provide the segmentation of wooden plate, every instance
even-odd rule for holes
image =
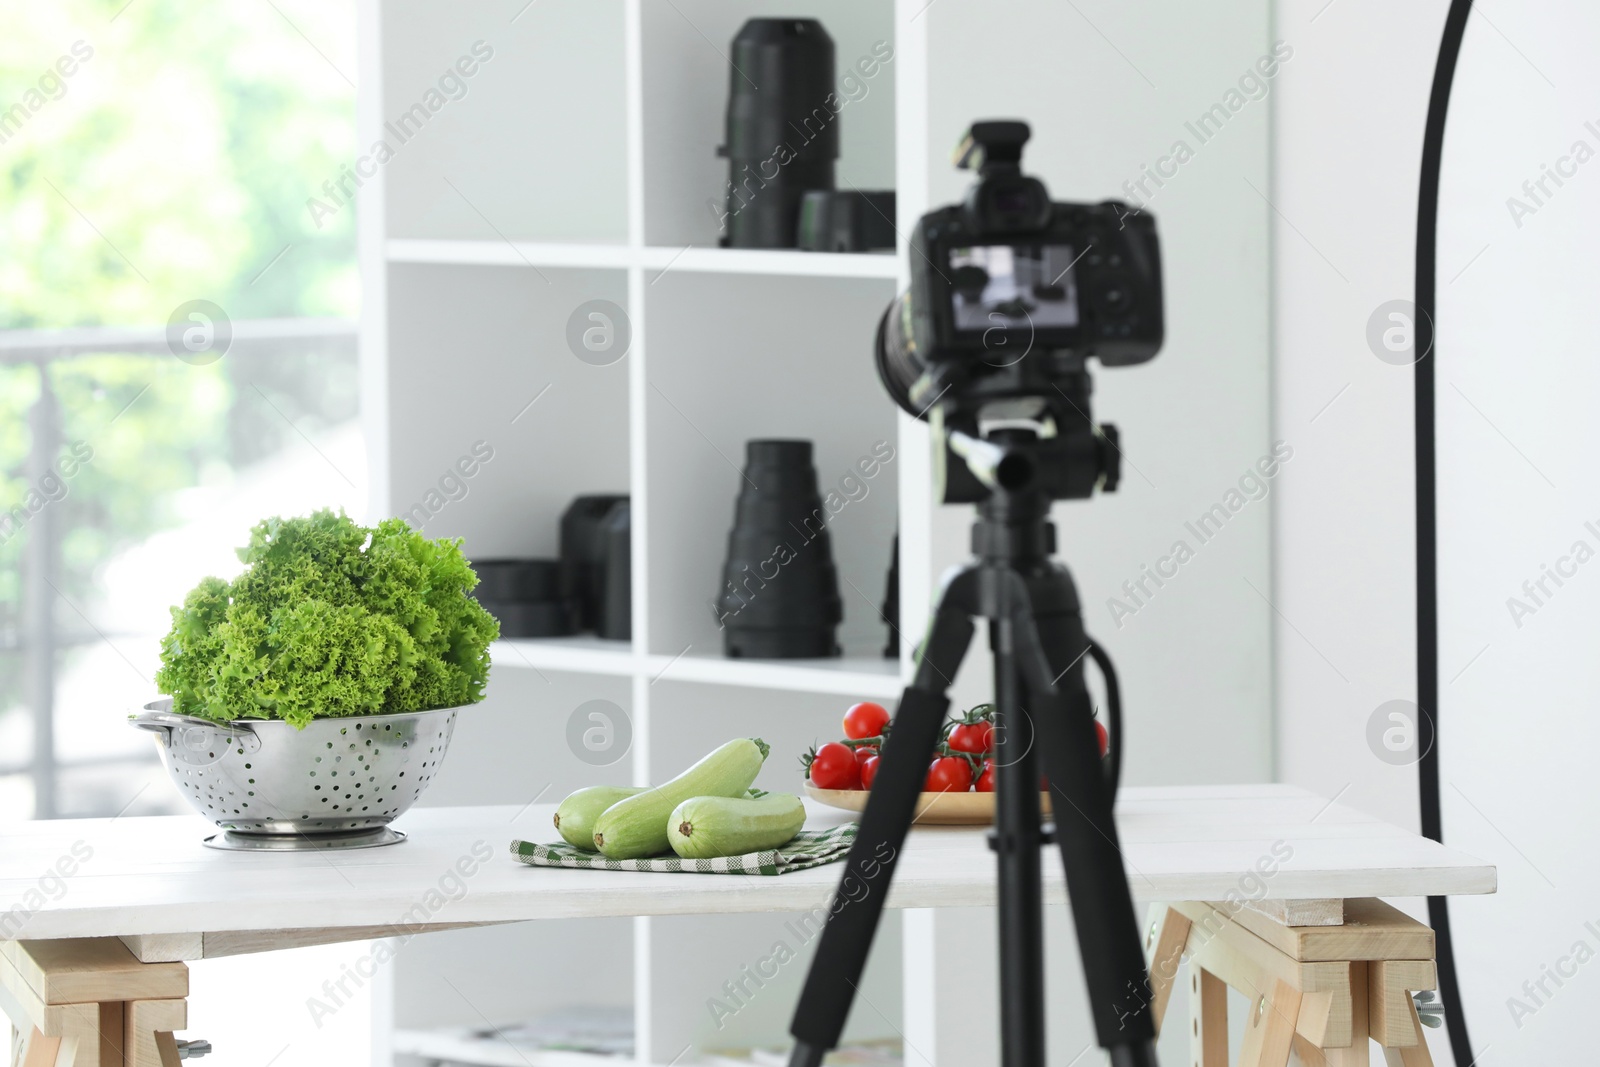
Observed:
[[[986,825],[994,822],[995,796],[992,792],[922,792],[919,797],[913,822],[929,825]],[[840,809],[858,812],[864,809],[869,794],[868,790],[832,790],[816,788],[809,780],[803,780],[805,793],[820,803]],[[1042,814],[1051,814],[1049,794],[1041,793]]]

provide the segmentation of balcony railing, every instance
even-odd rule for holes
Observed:
[[[64,768],[126,761],[126,757],[100,757],[64,764],[57,759],[55,733],[57,652],[90,639],[81,634],[65,634],[55,628],[53,604],[59,590],[62,534],[56,509],[44,507],[27,516],[25,523],[4,524],[12,536],[23,536],[21,625],[15,634],[0,633],[0,650],[21,652],[25,698],[33,729],[31,760],[25,766],[0,766],[0,775],[28,772],[33,778],[36,819],[58,816],[58,772]],[[0,365],[33,364],[41,366],[39,394],[28,415],[30,444],[23,471],[27,484],[37,485],[50,474],[63,446],[61,406],[44,367],[88,355],[102,356],[164,354],[170,351],[166,328],[81,327],[65,329],[0,331]],[[358,340],[355,321],[323,317],[233,321],[228,358],[300,350],[312,345],[353,354]]]

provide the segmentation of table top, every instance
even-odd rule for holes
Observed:
[[[215,829],[198,815],[24,823],[0,833],[0,938],[46,938],[383,926],[396,923],[483,923],[569,917],[805,911],[825,904],[844,870],[840,863],[780,876],[666,874],[529,867],[510,858],[510,840],[554,841],[551,804],[526,807],[419,808],[396,820],[410,840],[394,846],[340,852],[248,853],[208,850],[200,842]],[[1494,866],[1298,788],[1280,785],[1123,788],[1116,808],[1130,886],[1143,901],[1388,897],[1493,893],[1497,880]],[[996,868],[981,827],[917,827],[907,839],[888,899],[890,908],[994,905]],[[1065,902],[1064,879],[1051,849],[1044,888],[1046,902]],[[810,828],[831,825],[852,817],[808,802]]]

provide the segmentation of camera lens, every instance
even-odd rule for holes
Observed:
[[[835,46],[822,24],[815,19],[749,18],[731,44],[730,89],[725,124],[725,153],[729,164],[726,204],[727,246],[738,248],[796,248],[801,199],[807,191],[834,189],[840,125],[836,112],[824,102],[835,97]]]
[[[900,408],[919,419],[926,417],[926,410],[915,406],[911,397],[912,388],[924,372],[924,364],[915,352],[910,323],[910,292],[904,292],[891,301],[880,320],[875,342],[875,363],[882,383],[891,397]]]
[[[723,574],[723,590],[716,599],[716,611],[724,632],[726,655],[737,658],[813,658],[839,655],[835,634],[843,613],[827,520],[809,440],[750,439]]]

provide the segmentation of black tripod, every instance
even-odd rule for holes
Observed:
[[[1003,1067],[1043,1067],[1046,1059],[1040,846],[1054,840],[1061,852],[1098,1040],[1118,1067],[1156,1067],[1145,961],[1112,815],[1113,796],[1103,774],[1082,662],[1093,646],[1084,631],[1077,591],[1067,570],[1050,559],[1056,534],[1048,516],[1053,494],[1043,487],[1032,440],[991,443],[965,437],[967,449],[989,449],[987,487],[973,531],[974,560],[946,580],[912,683],[903,693],[842,882],[851,892],[839,894],[819,944],[790,1030],[797,1040],[789,1067],[818,1067],[826,1051],[838,1045],[949,702],[946,692],[974,635],[974,617],[987,618],[994,657],[997,817],[991,844],[998,856],[1001,1030]],[[1040,769],[1050,782],[1055,830],[1041,826]]]

